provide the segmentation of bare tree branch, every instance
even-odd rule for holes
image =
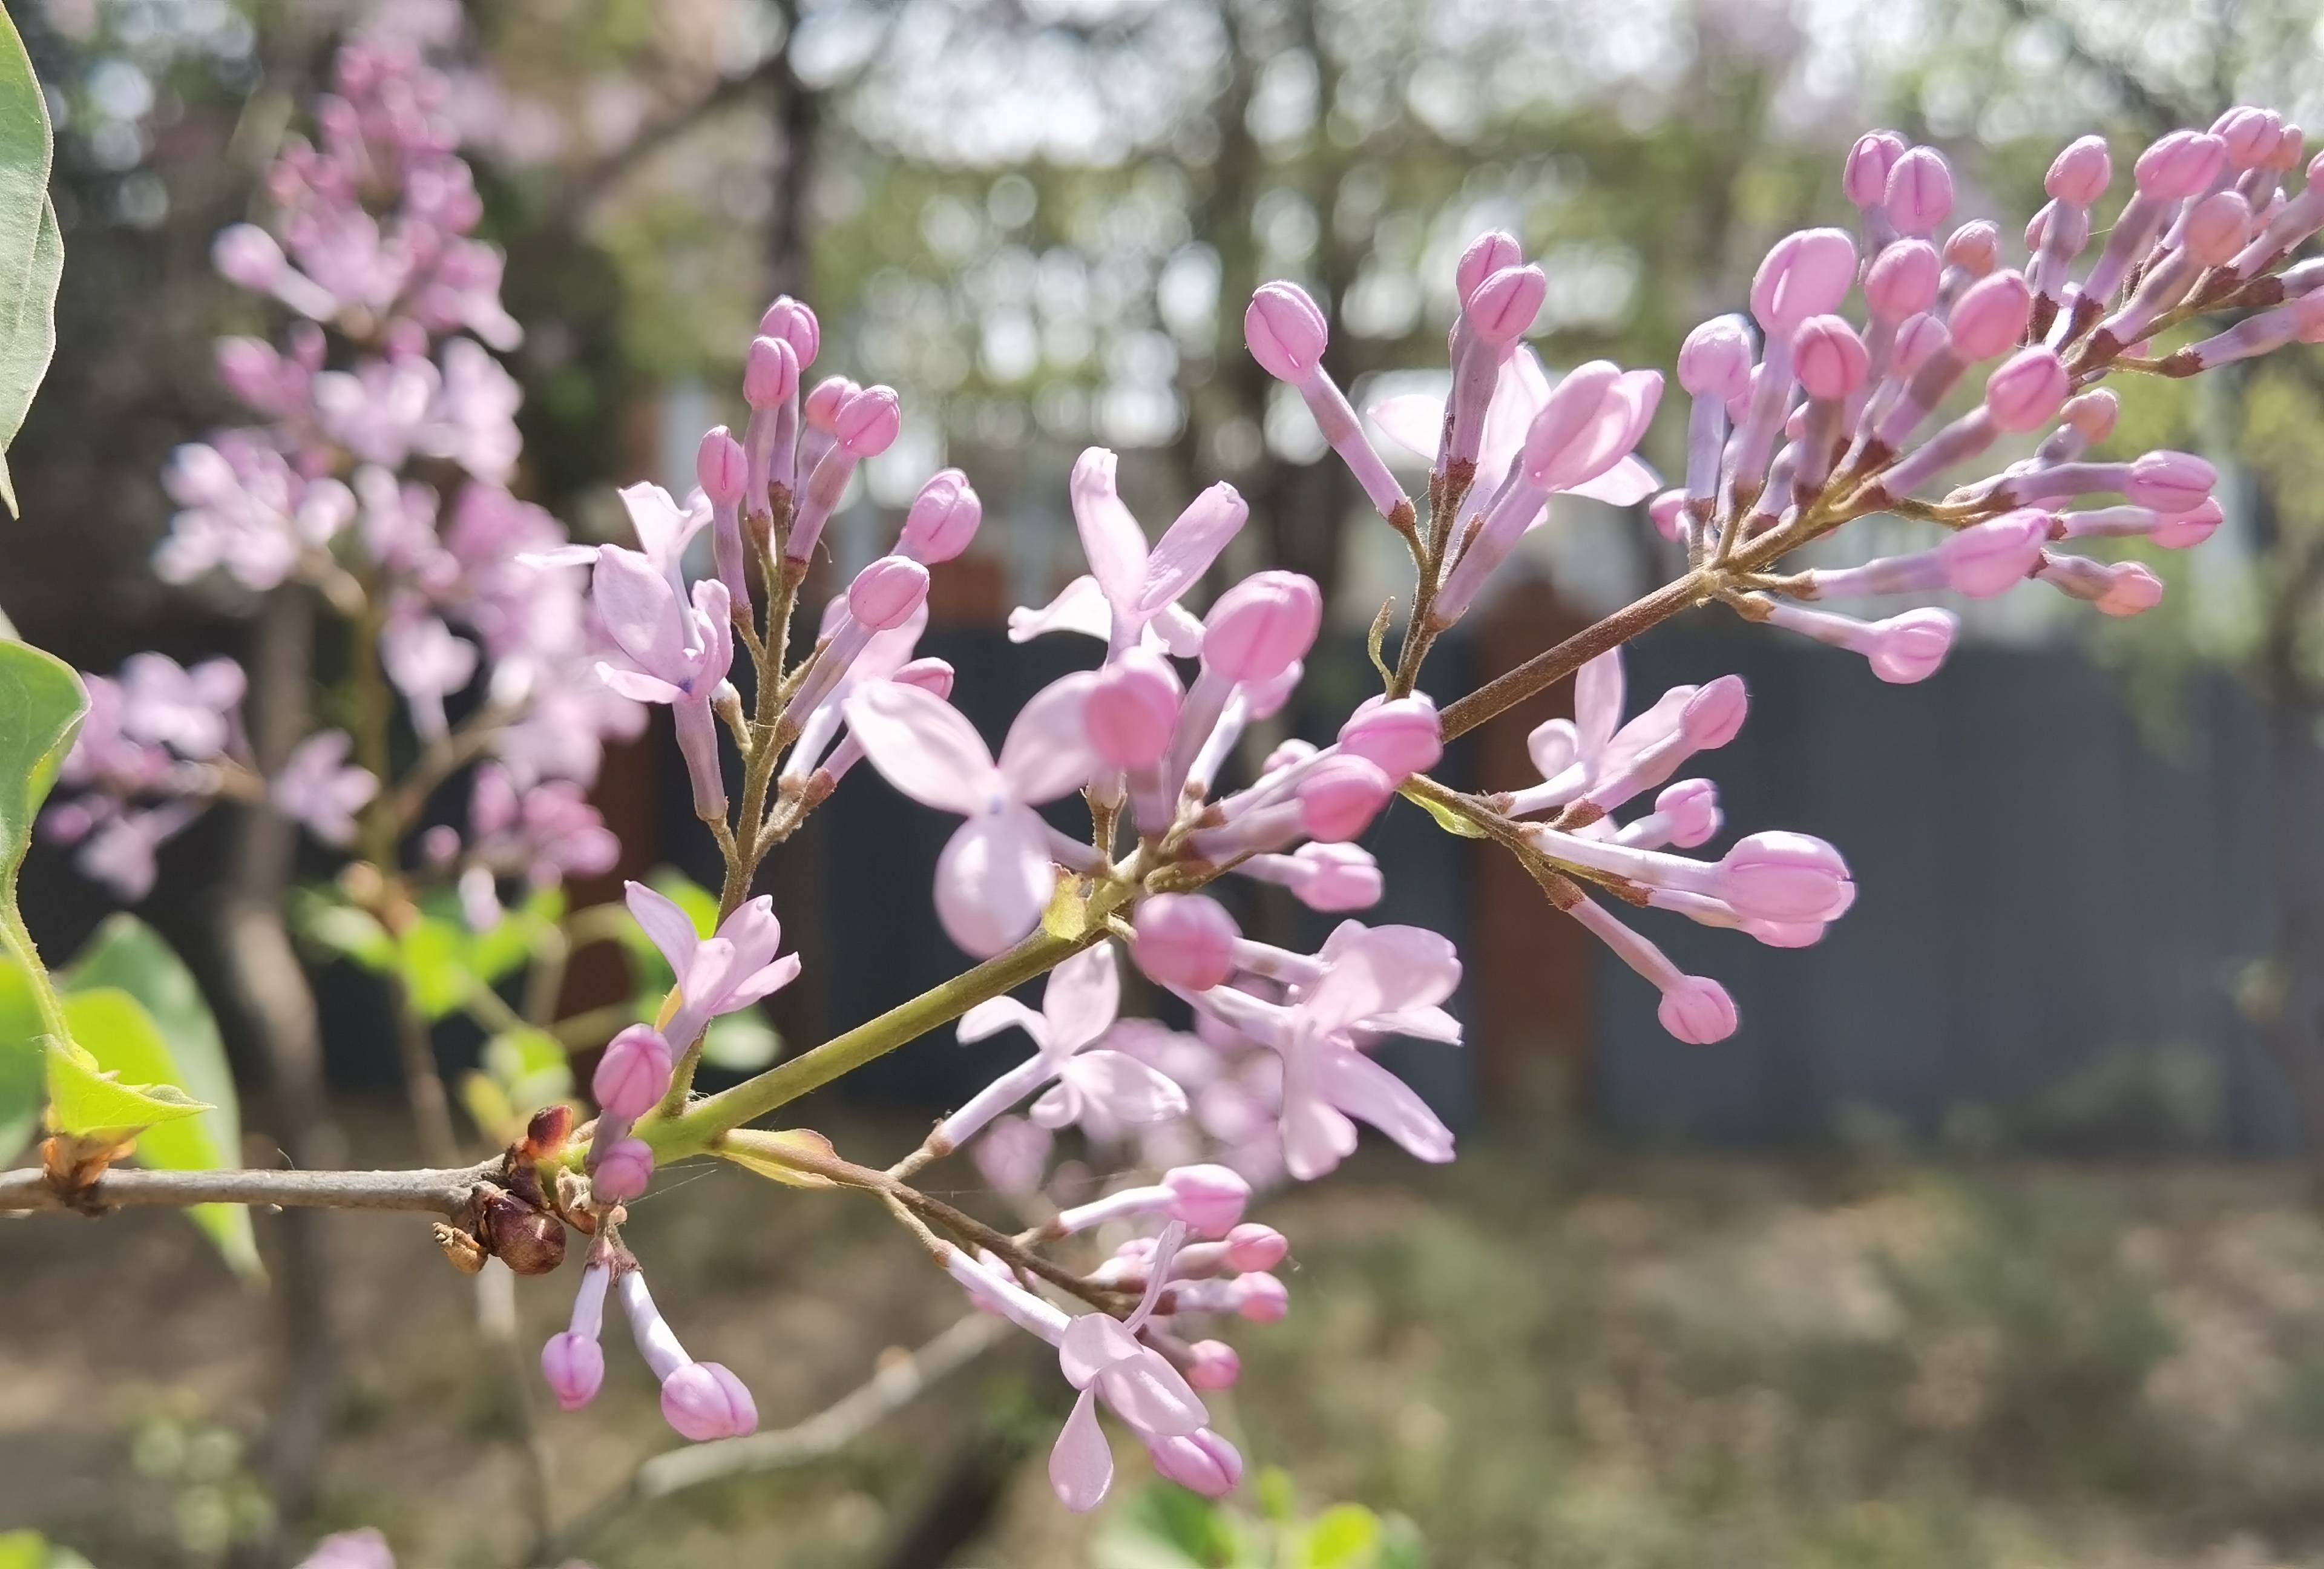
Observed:
[[[375,1171],[245,1170],[196,1171],[111,1170],[82,1192],[68,1197],[37,1168],[0,1172],[0,1211],[76,1211],[97,1214],[112,1208],[143,1206],[182,1207],[206,1203],[436,1213],[456,1217],[469,1211],[476,1184],[490,1177],[503,1164],[498,1157],[467,1168]]]

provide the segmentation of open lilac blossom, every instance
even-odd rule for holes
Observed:
[[[677,983],[660,1030],[669,1041],[682,1048],[696,1040],[712,1018],[751,1007],[796,979],[802,964],[798,954],[778,955],[782,932],[769,895],[748,900],[721,922],[713,937],[702,937],[682,908],[654,890],[634,881],[625,884],[626,901],[632,917],[672,967]]]
[[[1028,1113],[1034,1124],[1052,1131],[1067,1127],[1093,1113],[1117,1123],[1137,1124],[1176,1115],[1187,1109],[1180,1087],[1146,1064],[1118,1052],[1094,1048],[1114,1023],[1120,998],[1118,968],[1111,944],[1101,944],[1067,960],[1050,974],[1038,1014],[1009,996],[981,1002],[962,1018],[956,1031],[962,1043],[977,1042],[1010,1027],[1021,1029],[1037,1046],[1036,1057],[1002,1075],[939,1124],[934,1138],[948,1149],[964,1145],[996,1118],[1040,1091]]]
[[[1231,987],[1220,987],[1191,996],[1190,1001],[1273,1049],[1283,1060],[1284,1080],[1280,1128],[1286,1165],[1293,1177],[1307,1181],[1333,1170],[1356,1146],[1354,1118],[1372,1124],[1423,1161],[1443,1162],[1453,1157],[1452,1134],[1416,1094],[1361,1052],[1362,1040],[1398,1029],[1400,1021],[1416,1017],[1434,1026],[1437,1007],[1456,987],[1462,968],[1448,942],[1417,928],[1388,927],[1358,931],[1343,941],[1319,978],[1279,1003]]]
[[[954,708],[928,692],[894,681],[869,684],[849,697],[844,711],[852,734],[887,781],[921,804],[957,814],[964,819],[939,858],[936,877],[936,905],[948,936],[970,954],[994,954],[1031,929],[1051,896],[1053,836],[1034,808],[1082,787],[1098,769],[1081,715],[1093,678],[1079,674],[1060,678],[1028,701],[1010,727],[997,763],[972,725]]]
[[[367,771],[347,763],[352,742],[344,731],[321,731],[299,744],[272,783],[271,793],[278,809],[328,844],[345,845],[355,833],[355,815],[378,793],[378,780]]]
[[[687,761],[697,815],[706,819],[724,817],[726,801],[712,707],[732,661],[732,624],[724,585],[713,578],[696,584],[690,604],[681,597],[673,560],[667,574],[657,570],[650,556],[607,546],[599,554],[594,575],[595,600],[608,633],[632,668],[601,663],[597,670],[607,686],[635,701],[666,704],[672,707],[679,747]]]

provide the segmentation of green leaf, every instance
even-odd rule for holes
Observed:
[[[555,1038],[540,1030],[527,1029],[503,1032],[488,1039],[483,1052],[484,1069],[509,1102],[512,1116],[520,1119],[567,1096],[573,1089],[573,1076],[565,1047]]]
[[[476,982],[469,963],[467,934],[457,923],[438,917],[423,915],[404,931],[399,944],[397,968],[413,1006],[429,1020],[439,1020],[465,1006]]]
[[[0,956],[0,1167],[23,1149],[38,1126],[43,1100],[42,1038],[45,1032],[32,981],[24,967],[12,959]]]
[[[13,20],[0,11],[0,453],[14,440],[52,355],[55,343],[54,302],[63,259],[61,235],[48,193],[53,141],[45,100]],[[13,514],[17,507],[4,460],[0,457],[0,496]]]
[[[240,1146],[238,1094],[214,1017],[190,970],[160,936],[135,917],[124,913],[106,920],[78,956],[64,980],[69,998],[114,988],[135,999],[156,1028],[164,1055],[167,1080],[213,1108],[193,1122],[163,1130],[139,1140],[139,1162],[156,1168],[203,1170],[238,1167]],[[263,1274],[247,1210],[242,1205],[203,1204],[189,1210],[189,1218],[212,1238],[231,1268],[251,1278]]]
[[[29,988],[42,1035],[69,1040],[69,1028],[16,903],[18,876],[35,819],[87,708],[87,696],[76,673],[60,660],[19,641],[0,641],[0,955],[14,961]],[[20,1039],[9,1054],[13,1059],[23,1043]]]
[[[496,981],[530,962],[544,943],[555,936],[564,913],[563,891],[553,887],[534,892],[522,905],[505,910],[502,919],[490,930],[472,937],[469,964],[475,974],[487,983]]]
[[[397,948],[393,938],[375,918],[330,893],[301,888],[292,892],[290,912],[292,928],[302,940],[376,973],[391,973],[397,967]]]
[[[1407,790],[1399,793],[1418,806],[1435,820],[1446,832],[1464,838],[1481,839],[1488,836],[1481,827],[1452,809],[1425,796]]]
[[[715,1018],[707,1028],[701,1058],[707,1064],[729,1071],[747,1073],[761,1070],[774,1062],[780,1050],[780,1038],[755,1008]]]
[[[1372,1569],[1381,1533],[1378,1518],[1369,1509],[1355,1504],[1340,1504],[1323,1511],[1305,1530],[1299,1550],[1291,1559],[1295,1569]]]
[[[45,1569],[49,1557],[46,1541],[39,1533],[28,1530],[0,1532],[0,1569]]]

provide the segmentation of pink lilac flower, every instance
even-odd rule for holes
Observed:
[[[667,574],[656,571],[650,557],[610,545],[600,549],[594,575],[594,600],[609,636],[631,662],[630,669],[602,662],[597,671],[607,686],[632,700],[669,705],[693,785],[696,814],[707,820],[724,818],[726,802],[712,706],[732,663],[732,627],[725,587],[714,578],[696,584],[690,605],[682,598],[673,558]]]
[[[712,1018],[751,1007],[794,980],[802,967],[798,954],[778,955],[782,931],[769,896],[761,895],[746,901],[723,920],[713,937],[702,937],[680,906],[653,890],[635,881],[625,884],[625,898],[632,915],[670,965],[676,976],[675,1006],[661,1029],[667,1039],[682,1047],[696,1040]]]
[[[1275,1051],[1283,1061],[1283,1100],[1279,1123],[1286,1165],[1293,1177],[1308,1181],[1334,1168],[1356,1146],[1355,1118],[1371,1123],[1423,1161],[1443,1162],[1452,1157],[1452,1135],[1417,1094],[1361,1053],[1360,1040],[1416,1023],[1434,1034],[1450,1020],[1437,1007],[1457,985],[1462,968],[1448,942],[1418,928],[1357,928],[1339,943],[1322,978],[1286,1002],[1270,1002],[1228,986],[1189,996],[1194,1005]]]
[[[938,1126],[935,1140],[947,1149],[964,1145],[996,1117],[1047,1086],[1030,1108],[1031,1121],[1048,1130],[1063,1129],[1095,1113],[1115,1123],[1138,1124],[1178,1115],[1188,1108],[1179,1086],[1145,1063],[1119,1052],[1095,1048],[1115,1023],[1120,1000],[1119,973],[1111,945],[1102,943],[1069,958],[1052,971],[1045,985],[1042,1010],[1037,1013],[1011,997],[993,998],[968,1011],[956,1029],[962,1043],[978,1041],[1011,1027],[1021,1029],[1036,1045],[1037,1056],[1003,1074]]]
[[[342,845],[351,841],[356,829],[354,814],[370,802],[378,792],[378,780],[366,770],[348,764],[351,742],[345,731],[322,731],[298,744],[269,787],[276,808],[327,844]]]
[[[633,1267],[620,1272],[613,1287],[628,1317],[637,1348],[661,1385],[661,1407],[667,1422],[684,1437],[698,1442],[743,1435],[756,1429],[759,1416],[748,1389],[723,1364],[694,1361],[654,1305],[641,1271]]]
[[[1033,808],[1081,788],[1101,767],[1089,744],[1081,712],[1093,678],[1084,673],[1061,678],[1030,699],[1011,725],[997,762],[968,721],[940,697],[897,681],[868,683],[847,698],[844,712],[852,736],[890,784],[923,804],[964,818],[939,859],[936,877],[936,908],[949,937],[966,951],[982,955],[997,953],[1034,928],[1053,891],[1053,834]]]

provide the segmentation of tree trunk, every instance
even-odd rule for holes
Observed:
[[[327,1169],[343,1163],[344,1141],[329,1113],[316,1003],[284,925],[283,911],[297,848],[296,826],[263,803],[242,810],[221,921],[222,960],[251,1056],[265,1063],[270,1103],[267,1123],[274,1141],[296,1168]],[[290,1208],[275,1218],[275,1293],[281,1352],[267,1468],[279,1511],[287,1521],[310,1508],[327,1432],[337,1364],[330,1305],[327,1211]],[[312,603],[302,587],[285,586],[269,595],[253,625],[247,706],[254,754],[262,770],[272,772],[307,731],[314,625]]]

